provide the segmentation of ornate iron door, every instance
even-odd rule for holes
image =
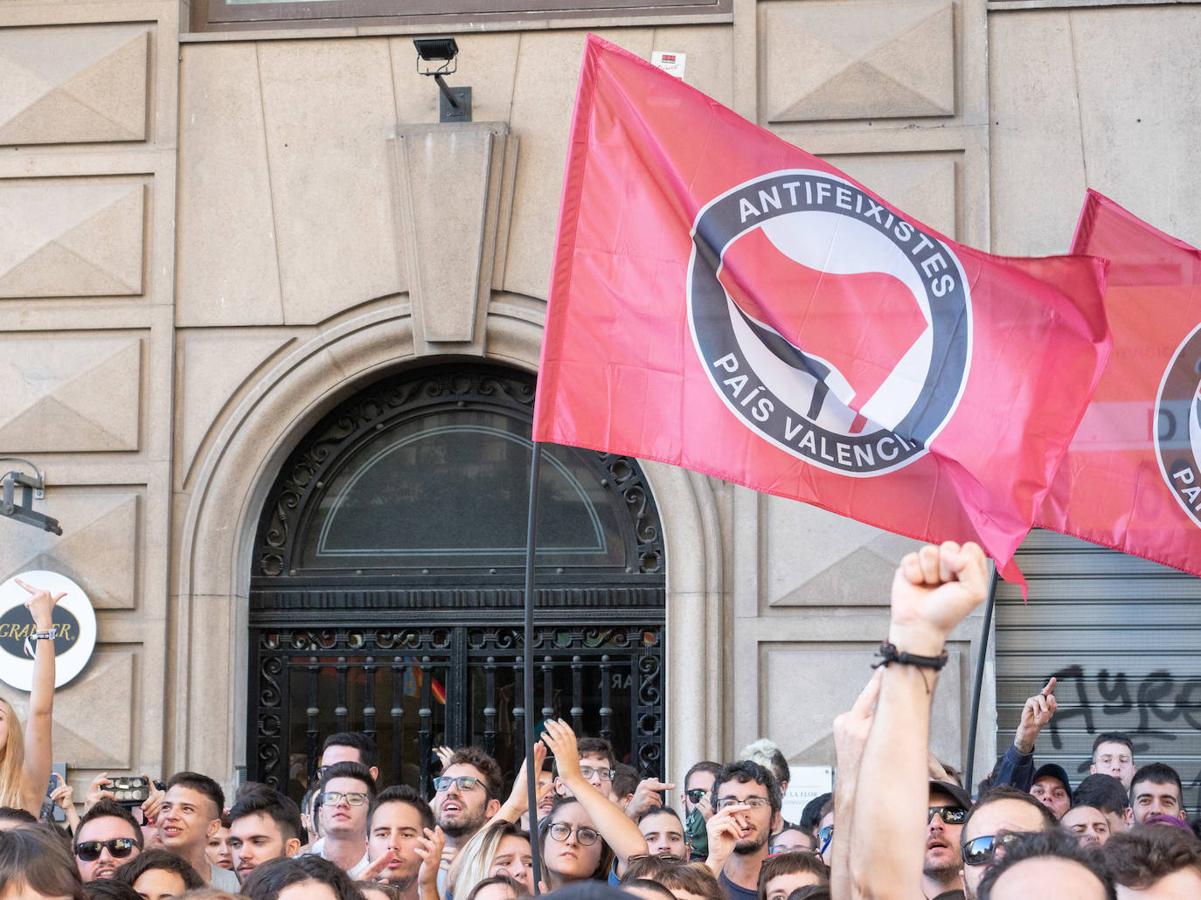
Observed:
[[[292,455],[263,507],[251,593],[248,775],[299,796],[313,771],[322,739],[336,730],[363,730],[378,740],[382,783],[408,782],[427,790],[434,746],[474,743],[487,749],[511,774],[523,756],[521,589],[524,517],[533,381],[516,373],[460,367],[402,374],[375,385],[326,417]],[[538,622],[535,653],[537,720],[566,717],[580,733],[605,736],[640,773],[663,774],[664,571],[661,532],[653,499],[635,460],[554,446],[550,453],[538,561]]]

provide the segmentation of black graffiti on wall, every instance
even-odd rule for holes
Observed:
[[[1082,666],[1074,663],[1052,674],[1059,680],[1056,691],[1059,707],[1049,726],[1052,745],[1057,751],[1064,748],[1059,727],[1076,720],[1082,720],[1084,729],[1090,736],[1108,730],[1126,730],[1135,740],[1134,750],[1136,757],[1150,749],[1149,740],[1175,741],[1178,735],[1160,726],[1169,723],[1182,723],[1201,733],[1201,676],[1176,677],[1166,670],[1156,670],[1141,678],[1130,677],[1125,673],[1101,669],[1095,678],[1087,678]],[[1106,719],[1122,718],[1128,723],[1132,711],[1139,719],[1135,729],[1115,723],[1107,724]],[[1086,761],[1079,770],[1087,769]]]

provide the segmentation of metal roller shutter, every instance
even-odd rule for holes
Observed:
[[[1191,814],[1197,812],[1201,778],[1201,579],[1051,531],[1032,531],[1016,557],[1030,584],[1029,603],[1024,606],[1018,589],[1000,581],[996,607],[996,683],[999,753],[1009,746],[1026,697],[1040,690],[1051,675],[1057,675],[1059,712],[1039,738],[1036,763],[1057,762],[1069,772],[1074,785],[1087,773],[1092,741],[1102,731],[1126,731],[1135,738],[1135,764],[1162,761],[1178,769],[1185,784],[1185,802]]]

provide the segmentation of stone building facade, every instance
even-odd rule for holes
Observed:
[[[542,9],[521,15],[345,19],[213,27],[216,5],[158,0],[9,0],[0,7],[0,453],[33,457],[48,475],[45,508],[65,524],[62,539],[0,520],[0,577],[35,567],[61,570],[87,588],[97,609],[100,641],[88,670],[56,696],[56,758],[69,762],[78,791],[96,772],[202,770],[234,782],[247,763],[248,615],[253,549],[263,504],[288,455],[328,411],[390,372],[459,360],[536,371],[571,105],[585,33],[590,29],[648,59],[656,49],[686,55],[685,80],[750,119],[840,167],[918,218],[964,243],[1011,255],[1065,250],[1087,184],[1183,239],[1201,243],[1201,181],[1198,177],[1201,7],[1193,3],[1087,0],[757,0],[592,11]],[[854,698],[885,625],[889,573],[912,542],[815,510],[661,465],[645,465],[666,541],[666,769],[677,778],[694,759],[727,756],[758,735],[771,735],[795,764],[831,765],[830,719]],[[954,638],[935,717],[934,750],[962,764],[978,618]],[[452,83],[473,87],[473,124],[439,124],[436,86],[416,73],[413,35],[453,33],[461,49]],[[994,749],[996,714],[992,678],[986,678],[978,760]]]

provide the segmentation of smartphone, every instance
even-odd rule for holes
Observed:
[[[119,776],[110,779],[110,784],[104,789],[112,793],[117,803],[128,808],[138,807],[149,798],[151,789],[149,780],[142,776]]]
[[[66,812],[51,801],[50,797],[59,786],[66,783],[67,777],[67,767],[65,763],[53,763],[51,776],[46,791],[39,818],[43,821],[52,821],[58,823],[66,822]],[[54,776],[59,775],[60,780]]]

